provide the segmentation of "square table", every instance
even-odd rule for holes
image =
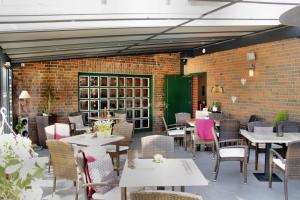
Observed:
[[[91,134],[84,134],[68,137],[60,139],[60,141],[67,142],[65,143],[75,144],[79,146],[86,146],[84,147],[91,146],[100,146],[104,145],[109,144],[123,140],[125,138],[124,136],[112,135],[109,137],[104,137],[103,134],[99,133],[97,133],[97,137],[95,137]],[[118,155],[117,158],[116,165],[118,174],[119,176],[120,160],[119,156]],[[116,143],[116,152],[119,152],[120,148],[118,143]]]
[[[253,143],[258,143],[266,144],[265,164],[263,173],[254,173],[254,174],[259,181],[268,181],[269,177],[269,173],[270,159],[269,161],[270,156],[269,151],[271,147],[272,143],[276,143],[287,144],[293,141],[300,140],[300,133],[286,133],[281,137],[276,136],[276,133],[256,132],[250,132],[246,130],[241,130],[240,134],[248,140]],[[274,173],[273,175],[273,181],[280,181],[279,177],[277,177]]]
[[[128,161],[126,161],[122,174],[120,181],[119,187],[121,187],[122,196],[122,200],[126,200],[126,188],[131,187],[170,186],[180,186],[183,192],[185,186],[207,186],[208,182],[192,159],[164,159],[161,163],[157,163],[153,162],[153,159],[134,159],[135,167],[136,168],[132,169],[128,168]]]

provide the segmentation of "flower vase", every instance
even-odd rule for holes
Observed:
[[[104,131],[103,130],[103,134],[104,138],[109,138],[111,135],[111,129],[109,129]]]

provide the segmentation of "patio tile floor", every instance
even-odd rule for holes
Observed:
[[[217,182],[212,181],[213,177],[212,170],[215,162],[212,158],[212,152],[200,151],[202,152],[197,152],[195,161],[198,166],[206,178],[210,181],[208,186],[202,187],[187,187],[185,191],[202,195],[204,200],[280,200],[284,199],[283,187],[283,183],[273,183],[273,188],[269,190],[267,182],[260,182],[253,176],[254,168],[254,151],[251,152],[250,161],[248,167],[248,184],[242,184],[242,176],[239,172],[239,162],[221,162],[220,170]],[[44,192],[43,199],[56,199],[67,200],[75,198],[75,189],[72,182],[58,179],[57,186],[57,191],[52,198],[52,173],[46,173],[45,177],[41,182]],[[300,180],[289,180],[289,200],[298,200],[300,195]],[[191,152],[186,152],[183,147],[176,146],[175,151],[175,155],[179,158],[192,158]],[[135,148],[140,149],[140,137],[147,135],[145,134],[136,134],[132,145]],[[262,171],[263,169],[264,158],[263,154],[260,154],[259,165],[259,170]],[[37,152],[43,157],[47,157],[47,149]],[[79,199],[84,199],[82,192],[81,191]],[[280,171],[277,175],[281,176]],[[179,191],[179,187],[175,189]]]

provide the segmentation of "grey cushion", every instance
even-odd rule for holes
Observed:
[[[77,116],[69,116],[69,119],[70,123],[74,123],[76,125],[76,129],[79,129],[84,127],[82,116],[83,115],[79,115]]]
[[[121,118],[117,121],[120,123],[125,122],[127,117],[126,114],[120,113],[116,113],[114,114],[116,118]]]

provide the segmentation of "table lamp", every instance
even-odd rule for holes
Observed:
[[[21,118],[21,100],[24,100],[26,103],[26,99],[30,99],[31,97],[27,91],[26,90],[22,90],[21,94],[19,96],[19,115]]]

